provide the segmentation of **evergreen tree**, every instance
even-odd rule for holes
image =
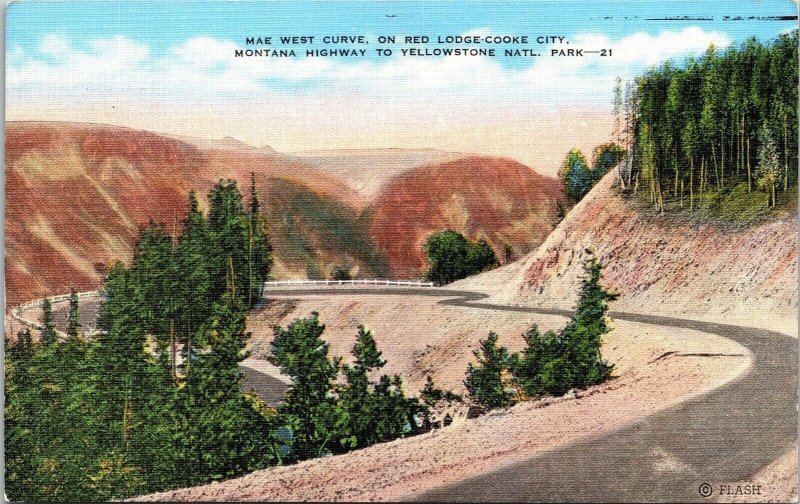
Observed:
[[[79,318],[79,299],[76,290],[72,287],[69,300],[69,308],[67,324],[67,335],[69,339],[75,340],[80,337],[81,326]]]
[[[512,367],[515,383],[522,399],[550,395],[561,395],[572,387],[572,375],[567,361],[564,341],[553,331],[549,331],[542,335],[536,324],[522,336],[527,344],[521,355],[512,355]]]
[[[170,325],[175,309],[173,298],[174,281],[173,246],[172,241],[163,224],[157,224],[152,221],[140,231],[140,235],[135,247],[133,263],[131,271],[136,309],[143,325],[145,333],[154,336],[163,355],[167,353],[170,340]]]
[[[764,124],[759,134],[759,140],[758,163],[756,171],[757,183],[759,188],[767,192],[769,196],[769,201],[772,207],[776,207],[776,189],[780,179],[781,171],[780,161],[774,139],[774,135],[768,125]]]
[[[57,341],[57,336],[52,309],[52,304],[49,298],[44,298],[42,305],[43,318],[40,336],[40,340],[43,345],[51,345]]]
[[[131,443],[133,425],[146,411],[145,405],[147,397],[161,392],[148,381],[150,362],[145,350],[146,343],[146,332],[136,302],[136,290],[131,273],[118,261],[109,270],[106,276],[98,326],[103,330],[97,337],[97,344],[89,358],[95,367],[93,375],[96,380],[95,386],[101,398],[96,413],[101,419],[102,428],[98,431],[103,447],[123,458],[127,454]],[[120,459],[111,457],[108,467],[113,468]]]
[[[598,146],[593,150],[592,159],[592,168],[591,172],[593,185],[603,177],[609,171],[620,163],[624,159],[625,153],[625,149],[618,144],[614,143],[605,143]]]
[[[679,207],[694,210],[700,203],[710,207],[718,198],[704,198],[706,192],[721,194],[751,192],[758,183],[770,194],[770,203],[774,207],[778,193],[797,183],[797,171],[788,167],[797,166],[797,79],[798,71],[797,30],[781,35],[766,45],[751,38],[720,53],[713,45],[699,58],[689,58],[678,64],[667,62],[638,78],[632,91],[629,108],[635,111],[632,132],[635,137],[632,170],[649,189],[651,202],[662,211],[670,197]],[[776,171],[772,162],[765,174],[759,172],[758,163],[770,135],[778,161]],[[771,135],[760,134],[764,126],[771,131]],[[744,199],[741,205],[758,199]]]
[[[275,442],[271,432],[273,427],[241,390],[242,375],[238,364],[249,355],[245,348],[250,335],[246,330],[244,307],[235,295],[227,292],[220,301],[214,304],[211,315],[205,329],[207,347],[193,356],[192,371],[187,377],[185,386],[181,391],[181,408],[184,416],[179,450],[183,466],[191,469],[185,476],[188,484],[233,477],[271,465],[276,461]]]
[[[183,223],[183,228],[175,250],[175,268],[180,273],[176,278],[176,324],[179,337],[184,346],[184,354],[191,353],[194,337],[210,314],[212,281],[209,265],[211,260],[209,253],[210,239],[207,222],[200,210],[196,195],[193,190],[189,195],[188,211]],[[190,361],[185,357],[186,364],[190,366]]]
[[[250,241],[250,226],[251,220],[244,210],[242,196],[234,180],[220,180],[209,193],[210,208],[208,217],[209,227],[209,235],[211,239],[209,268],[211,275],[211,289],[212,299],[220,299],[228,287],[231,280],[236,294],[242,302],[247,303],[250,283],[248,277],[250,270],[249,259],[251,250]]]
[[[255,174],[251,172],[250,206],[249,213],[249,231],[248,292],[248,305],[252,306],[263,295],[263,284],[267,279],[273,264],[272,247],[269,240],[266,220],[261,212],[261,206],[255,182]]]
[[[370,400],[372,393],[370,379],[370,372],[381,368],[386,364],[378,350],[371,332],[362,325],[358,329],[357,339],[352,351],[355,361],[354,365],[346,365],[342,368],[348,383],[340,394],[341,405],[348,415],[348,422],[347,431],[343,437],[344,448],[358,448],[366,446],[375,442],[377,416],[379,412],[375,411],[376,402]]]
[[[293,448],[295,457],[301,460],[315,457],[329,453],[347,424],[347,417],[337,404],[333,392],[333,384],[338,374],[340,360],[328,358],[329,346],[321,337],[325,326],[319,322],[318,314],[314,311],[310,318],[294,320],[286,329],[276,326],[272,349],[271,361],[280,367],[282,372],[292,379],[292,384],[284,401],[279,408],[279,412],[284,416],[294,432]]]
[[[592,251],[588,251],[589,257],[583,262],[584,274],[581,285],[581,290],[575,314],[561,333],[561,339],[566,351],[566,357],[572,378],[570,388],[582,389],[603,381],[609,377],[614,367],[602,359],[600,349],[602,345],[602,337],[610,331],[608,324],[608,302],[615,300],[619,296],[601,286],[602,267]]]
[[[42,495],[42,489],[37,484],[38,463],[37,450],[37,426],[39,407],[34,398],[36,390],[35,383],[29,371],[30,363],[21,358],[24,353],[18,348],[20,339],[12,340],[6,333],[5,340],[4,381],[4,417],[5,481],[7,495],[13,500],[32,500]]]
[[[382,375],[374,388],[374,392],[370,398],[371,408],[375,413],[374,418],[374,428],[368,433],[371,437],[369,444],[388,441],[409,434],[413,434],[417,429],[417,418],[428,414],[428,409],[415,398],[406,396],[401,377],[397,375],[392,376]]]
[[[478,403],[490,409],[509,406],[513,403],[513,395],[510,389],[506,386],[507,376],[511,362],[507,349],[502,346],[497,346],[498,335],[491,331],[486,340],[480,341],[480,350],[473,351],[478,361],[477,365],[470,363],[467,370],[467,376],[465,383],[471,397]]]
[[[34,404],[36,419],[33,423],[35,444],[33,450],[36,470],[31,477],[41,486],[39,495],[30,500],[61,501],[75,501],[98,500],[88,485],[86,475],[91,474],[97,460],[103,453],[96,433],[101,426],[95,413],[100,400],[92,379],[95,372],[88,356],[95,343],[84,341],[80,336],[80,326],[77,322],[77,296],[73,295],[70,302],[70,309],[68,337],[65,342],[52,345],[40,346],[32,361],[32,381],[30,401]]]
[[[568,154],[565,159],[560,170],[560,177],[564,185],[565,190],[568,197],[574,204],[580,201],[588,192],[591,188],[592,182],[592,175],[585,157],[578,149],[572,149]]]

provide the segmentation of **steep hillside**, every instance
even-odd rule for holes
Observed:
[[[371,234],[390,262],[393,276],[418,276],[424,268],[422,244],[430,234],[448,228],[462,233],[473,239],[486,238],[501,261],[520,256],[536,247],[552,230],[556,222],[556,200],[565,201],[561,183],[553,178],[542,176],[528,167],[509,159],[471,156],[453,161],[420,167],[396,177],[385,185],[375,200],[371,218]]]
[[[797,210],[776,214],[765,220],[749,225],[714,222],[671,214],[660,214],[618,194],[613,173],[599,183],[567,216],[537,250],[518,262],[458,283],[462,288],[477,288],[494,293],[496,299],[526,304],[570,307],[574,306],[581,271],[580,264],[587,248],[592,248],[605,265],[604,274],[605,283],[621,295],[613,308],[621,310],[717,319],[775,328],[780,323],[788,331],[796,332],[797,294]]]
[[[76,288],[89,289],[99,287],[105,268],[115,260],[129,260],[139,227],[151,220],[166,223],[168,230],[179,230],[189,189],[197,191],[202,205],[209,190],[219,178],[234,178],[246,194],[253,172],[273,234],[272,243],[276,251],[274,277],[279,278],[328,277],[334,267],[345,266],[361,277],[388,276],[419,278],[423,268],[421,244],[427,235],[446,227],[489,240],[502,261],[510,251],[519,256],[541,241],[554,226],[556,198],[563,198],[559,183],[511,160],[476,156],[411,169],[411,164],[462,156],[433,150],[340,151],[307,155],[328,168],[316,167],[300,157],[276,153],[267,147],[255,148],[231,138],[212,140],[170,136],[126,128],[89,124],[32,122],[7,123],[6,148],[7,158],[6,283],[8,304]],[[359,186],[368,180],[369,190]]]
[[[203,199],[218,178],[235,178],[246,192],[249,185],[250,172],[255,172],[268,208],[267,179],[281,178],[290,181],[306,194],[351,205],[359,200],[358,195],[344,183],[299,162],[256,149],[235,148],[235,142],[225,142],[226,149],[214,142],[206,149],[158,134],[130,129],[86,124],[9,122],[6,131],[6,278],[7,302],[12,305],[28,299],[66,291],[73,286],[79,289],[97,288],[105,267],[116,259],[129,260],[139,226],[153,220],[166,223],[169,229],[183,218],[188,191],[194,188]],[[305,277],[305,264],[286,273]],[[312,227],[303,228],[309,240],[323,241],[313,237],[316,230]],[[333,266],[346,259],[346,251],[331,258]],[[290,269],[297,262],[277,257],[278,262]]]

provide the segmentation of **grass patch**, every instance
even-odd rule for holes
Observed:
[[[797,187],[790,187],[787,191],[778,193],[778,203],[775,209],[770,207],[768,194],[754,187],[750,193],[746,182],[734,182],[720,191],[708,191],[701,195],[697,192],[694,196],[694,210],[689,210],[690,203],[688,191],[684,192],[683,198],[677,197],[665,198],[664,203],[665,212],[695,218],[724,222],[744,224],[756,222],[789,211],[796,211],[797,205]],[[638,198],[641,203],[650,204],[644,191],[639,191]]]
[[[748,191],[747,183],[738,183],[729,192],[713,193],[708,202],[703,201],[699,203],[708,203],[697,208],[700,214],[716,220],[723,220],[731,222],[746,223],[755,221],[769,216],[772,210],[769,205],[769,195],[759,190]]]

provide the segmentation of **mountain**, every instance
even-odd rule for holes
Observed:
[[[339,150],[307,151],[296,152],[291,154],[303,162],[311,164],[322,171],[336,176],[346,181],[368,201],[373,201],[385,184],[394,177],[420,166],[454,160],[465,156],[465,154],[429,149],[343,149]]]
[[[375,198],[371,213],[371,233],[378,246],[388,259],[394,276],[418,276],[425,266],[422,244],[430,234],[448,228],[459,232],[472,239],[485,238],[495,251],[495,255],[503,262],[522,255],[538,246],[553,229],[557,221],[557,201],[565,201],[562,185],[558,180],[541,175],[530,168],[510,159],[502,158],[470,156],[452,161],[419,167],[399,175],[387,182]]]
[[[195,189],[204,208],[206,195],[219,178],[233,178],[246,195],[254,172],[275,248],[274,278],[326,278],[336,266],[345,266],[360,277],[420,277],[424,268],[421,243],[430,234],[447,226],[473,238],[486,237],[504,262],[509,252],[519,255],[536,246],[555,225],[555,199],[563,199],[560,183],[514,161],[425,150],[334,151],[286,155],[231,139],[211,140],[172,136],[127,128],[90,124],[45,122],[8,122],[6,130],[6,286],[9,305],[45,295],[100,287],[105,269],[115,260],[129,261],[139,228],[151,220],[165,223],[168,232],[178,232],[185,212],[188,192]]]
[[[267,145],[259,147],[255,147],[233,137],[228,136],[221,139],[208,139],[189,136],[175,135],[164,135],[170,138],[189,144],[201,149],[208,150],[232,150],[239,151],[243,150],[260,152],[268,154],[275,154],[276,152],[273,148]]]
[[[116,260],[129,260],[139,227],[151,220],[165,223],[169,231],[176,229],[185,214],[188,191],[196,190],[203,204],[205,196],[219,178],[234,178],[246,194],[250,183],[250,173],[254,172],[264,200],[268,198],[268,180],[279,180],[292,184],[296,192],[327,201],[335,201],[347,208],[360,200],[359,195],[343,182],[296,160],[225,141],[225,148],[206,144],[205,148],[159,134],[126,128],[87,124],[22,122],[8,122],[6,129],[6,281],[7,302],[13,305],[28,299],[68,291],[72,286],[80,290],[98,288],[107,265]],[[325,241],[312,236],[319,230],[306,226],[294,233],[317,245],[321,257],[337,264],[349,260],[347,253],[326,249]],[[280,256],[279,244],[276,270],[287,276],[306,277],[306,263]],[[358,214],[353,209],[350,218],[356,221]]]

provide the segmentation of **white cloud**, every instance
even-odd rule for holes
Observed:
[[[237,126],[250,132],[238,135],[259,144],[284,138],[284,145],[297,144],[296,138],[325,139],[355,138],[367,145],[376,138],[391,139],[392,145],[411,139],[442,147],[469,149],[469,145],[488,145],[480,150],[502,153],[507,148],[512,153],[551,145],[545,135],[565,135],[552,121],[566,124],[569,109],[578,114],[602,112],[610,108],[610,97],[615,77],[630,78],[665,59],[703,52],[711,42],[722,48],[731,43],[725,34],[692,27],[677,31],[664,31],[655,35],[636,33],[615,41],[604,34],[582,33],[569,38],[568,48],[613,49],[613,57],[549,57],[549,50],[557,45],[542,47],[542,55],[526,68],[505,67],[498,59],[483,57],[393,57],[382,60],[319,58],[236,58],[233,51],[243,48],[233,41],[206,37],[191,38],[155,56],[146,45],[123,36],[90,40],[84,47],[58,35],[45,36],[34,52],[17,47],[10,51],[8,62],[8,110],[10,118],[80,120],[128,124],[165,130],[190,129],[198,134],[226,127],[225,134],[237,134]],[[586,130],[599,137],[602,123],[593,118]],[[494,34],[484,27],[465,34],[483,35]],[[561,152],[555,142],[546,152]]]
[[[53,56],[59,56],[67,53],[71,51],[71,47],[69,41],[63,36],[56,34],[47,34],[42,39],[39,48],[40,53]]]
[[[494,101],[503,97],[516,101],[537,99],[536,93],[549,93],[548,99],[598,96],[609,91],[598,87],[619,75],[624,78],[666,59],[703,51],[712,43],[724,48],[731,42],[724,33],[705,31],[697,26],[678,31],[664,31],[655,36],[641,32],[614,41],[604,34],[584,33],[570,38],[570,46],[546,46],[531,66],[521,69],[504,67],[498,60],[487,57],[394,57],[379,61],[326,58],[234,58],[234,51],[242,48],[233,41],[204,37],[192,38],[170,49],[167,54],[154,61],[147,46],[122,36],[89,41],[85,50],[76,49],[68,40],[58,35],[47,35],[42,40],[38,51],[50,57],[52,61],[16,52],[10,60],[9,83],[12,87],[25,84],[47,86],[50,93],[57,93],[81,85],[102,85],[110,77],[127,92],[151,91],[167,99],[178,99],[190,91],[211,95],[239,90],[254,92],[297,94],[297,85],[286,87],[280,82],[306,83],[306,87],[330,88],[380,97],[405,92],[423,91],[460,94],[476,97],[493,92],[502,96],[483,97]],[[549,50],[555,48],[612,49],[614,56],[550,57]],[[486,35],[492,33],[486,28],[477,28],[464,35]],[[54,81],[64,84],[63,89],[53,88]]]
[[[149,47],[118,35],[107,39],[94,39],[89,41],[87,50],[80,50],[73,47],[68,39],[55,35],[46,35],[42,40],[37,52],[48,57],[49,61],[23,52],[16,55],[16,61],[12,61],[8,69],[7,82],[11,89],[19,86],[43,90],[54,95],[75,93],[86,86],[99,86],[111,80],[117,82],[123,79],[129,79],[128,83],[133,84],[136,80],[135,70],[144,71],[148,59]]]
[[[210,37],[195,37],[173,48],[171,52],[174,56],[176,62],[178,63],[200,68],[208,68],[220,64],[229,62],[238,46],[237,44],[231,41],[221,40]]]

